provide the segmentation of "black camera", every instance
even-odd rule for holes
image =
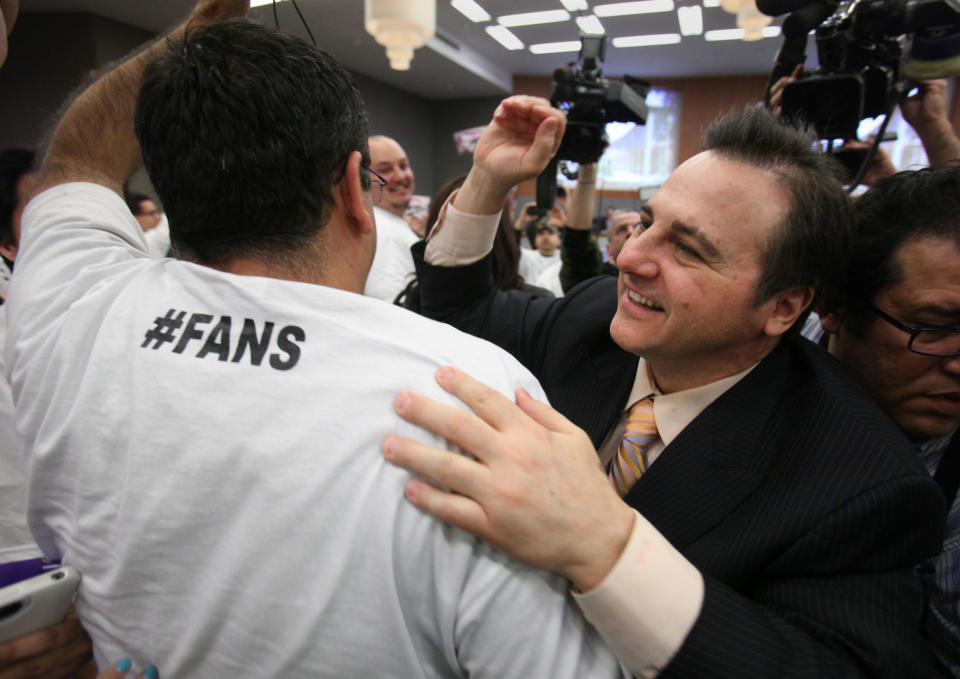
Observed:
[[[821,139],[856,139],[859,123],[865,118],[891,113],[906,89],[904,66],[909,54],[912,38],[919,33],[960,31],[960,14],[945,0],[805,0],[757,0],[760,11],[773,16],[790,12],[782,27],[784,39],[770,82],[770,87],[782,76],[789,75],[795,66],[804,62],[807,34],[814,29],[820,66],[813,74],[791,83],[784,88],[781,105],[784,117],[802,119],[815,127]]]
[[[551,105],[564,111],[567,118],[566,129],[557,153],[537,179],[537,206],[547,210],[552,207],[556,193],[557,162],[567,160],[582,164],[598,161],[608,142],[605,133],[605,125],[610,122],[634,122],[642,126],[649,116],[645,99],[650,87],[649,83],[630,76],[624,76],[624,82],[604,79],[598,63],[604,61],[606,40],[604,36],[581,35],[581,48],[578,60],[556,69],[553,75],[554,82],[550,100]]]

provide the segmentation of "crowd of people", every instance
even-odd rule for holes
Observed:
[[[82,580],[66,619],[54,627],[0,643],[0,679],[19,677],[295,677],[960,677],[960,166],[942,83],[924,83],[903,109],[928,148],[931,168],[896,172],[880,154],[867,192],[853,201],[810,130],[759,104],[718,116],[700,146],[640,208],[597,215],[596,165],[581,165],[577,186],[550,211],[509,207],[517,186],[537,176],[556,153],[565,130],[565,115],[541,98],[516,94],[501,102],[478,142],[469,173],[443,185],[424,225],[406,215],[416,184],[402,143],[368,131],[364,106],[349,74],[335,59],[298,38],[244,19],[250,0],[200,0],[184,22],[94,81],[66,107],[41,158],[22,148],[0,152],[0,252],[13,270],[0,315],[5,343],[0,408],[0,563],[40,557],[77,568]],[[143,164],[157,196],[135,192],[128,181]]]

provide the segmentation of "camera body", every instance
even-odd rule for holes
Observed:
[[[856,139],[858,125],[862,119],[891,112],[907,87],[904,67],[910,51],[912,35],[925,30],[942,30],[958,24],[960,16],[946,0],[844,0],[838,3],[827,0],[818,0],[801,6],[785,20],[783,28],[785,39],[781,57],[788,51],[791,40],[805,44],[810,19],[816,20],[826,16],[820,24],[814,23],[817,48],[820,66],[812,75],[789,84],[783,91],[782,104],[783,116],[803,119],[815,127],[821,139]]]
[[[580,164],[598,162],[608,142],[605,133],[605,125],[609,122],[634,122],[640,125],[645,124],[649,111],[645,99],[650,87],[649,83],[626,75],[623,82],[604,79],[599,64],[605,57],[606,38],[602,36],[581,35],[581,50],[577,61],[556,69],[553,76],[554,81],[550,101],[551,105],[565,112],[567,119],[566,129],[557,153],[537,180],[537,206],[548,211],[552,206],[555,195],[557,166],[558,161],[570,160]]]

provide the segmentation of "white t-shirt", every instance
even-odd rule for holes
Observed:
[[[612,677],[624,671],[568,599],[564,580],[516,564],[475,538],[431,519],[402,498],[407,474],[382,460],[380,442],[392,432],[442,448],[447,444],[402,421],[391,408],[397,392],[410,389],[447,403],[458,403],[434,383],[437,366],[455,364],[509,395],[518,385],[544,396],[530,374],[497,348],[406,311],[344,291],[303,283],[228,274],[186,262],[148,257],[139,227],[118,195],[93,184],[66,184],[35,197],[23,214],[24,237],[8,302],[10,326],[6,348],[17,421],[31,470],[29,521],[44,551],[78,568],[82,575],[77,608],[101,666],[128,653],[139,667],[155,662],[163,674],[181,679],[219,677]]]
[[[547,267],[537,278],[532,284],[550,291],[557,297],[564,296],[560,275],[562,267],[562,261],[558,261]]]
[[[537,285],[536,281],[543,272],[552,265],[561,262],[561,254],[559,248],[553,255],[546,257],[542,255],[536,250],[521,250],[521,254],[518,272],[528,284]]]
[[[376,252],[365,284],[364,295],[377,298],[392,303],[415,275],[415,267],[410,247],[420,239],[402,218],[381,208],[374,206],[377,235]]]
[[[26,520],[26,504],[27,484],[21,448],[14,429],[12,396],[6,378],[0,378],[0,564],[40,556],[40,552],[31,535]],[[6,333],[6,304],[0,307],[0,346]],[[3,358],[0,354],[0,375],[3,371]]]

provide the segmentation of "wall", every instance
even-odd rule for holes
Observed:
[[[494,111],[502,99],[498,97],[445,100],[434,102],[434,169],[437,187],[454,176],[467,173],[472,165],[472,154],[458,154],[453,137],[454,132],[488,124]]]
[[[435,187],[434,177],[435,137],[433,129],[434,114],[432,102],[416,95],[358,73],[353,73],[356,84],[367,109],[370,134],[381,134],[394,138],[403,146],[415,174],[416,193],[431,195]]]
[[[121,57],[149,38],[151,33],[88,13],[39,13],[23,12],[20,16],[10,38],[9,57],[0,72],[0,90],[3,94],[0,110],[0,147],[15,146],[40,146],[61,106],[92,70],[100,68]]]

